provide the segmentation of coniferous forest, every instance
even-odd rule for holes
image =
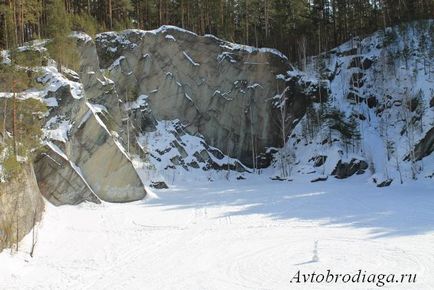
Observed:
[[[33,39],[54,37],[58,34],[70,30],[83,31],[91,35],[104,31],[134,28],[149,30],[164,25],[175,25],[200,34],[212,34],[230,41],[258,47],[272,47],[281,50],[294,62],[299,61],[307,55],[313,55],[336,46],[354,36],[363,36],[385,27],[415,20],[430,18],[434,13],[434,1],[430,0],[118,0],[1,0],[0,5],[0,48],[11,48]]]

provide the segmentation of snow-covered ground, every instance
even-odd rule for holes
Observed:
[[[0,254],[0,289],[293,289],[377,289],[374,283],[344,284],[290,284],[291,279],[300,270],[302,274],[325,273],[329,268],[333,273],[354,274],[360,269],[369,273],[417,274],[416,284],[396,283],[385,285],[383,289],[434,289],[434,188],[432,183],[412,183],[380,189],[365,182],[364,177],[352,178],[351,182],[334,180],[323,183],[272,181],[262,176],[249,175],[246,180],[218,181],[207,183],[179,183],[166,190],[156,191],[157,197],[134,203],[70,206],[55,207],[47,203],[43,221],[38,227],[38,240],[33,259],[28,254],[31,243],[31,234],[21,243],[19,252],[11,255],[7,250]]]

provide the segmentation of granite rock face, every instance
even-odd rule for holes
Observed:
[[[280,141],[274,113],[275,109],[271,101],[272,98],[283,91],[285,87],[285,74],[291,67],[285,56],[275,50],[261,49],[232,44],[211,36],[201,36],[173,27],[164,26],[154,31],[127,30],[119,33],[112,32],[99,34],[96,38],[96,45],[101,67],[114,82],[121,99],[135,99],[141,95],[146,95],[155,120],[179,120],[185,125],[188,132],[193,135],[202,135],[208,144],[221,149],[225,154],[238,159],[248,166],[253,166],[252,153],[259,155],[267,147]],[[291,100],[301,107],[302,113],[305,105],[302,99]]]
[[[105,116],[103,112],[96,113],[92,107],[91,112],[82,118],[88,118],[76,129],[69,145],[71,158],[81,169],[87,181],[99,198],[109,202],[128,202],[142,199],[146,196],[146,192],[128,154],[118,138],[114,131],[110,131],[102,119]]]

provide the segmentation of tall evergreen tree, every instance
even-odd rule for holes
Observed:
[[[62,65],[68,66],[69,65],[73,65],[77,58],[74,40],[70,37],[71,29],[71,20],[69,15],[67,14],[63,0],[49,0],[47,7],[47,34],[51,41],[48,46],[50,56],[56,59],[58,71],[62,73]]]

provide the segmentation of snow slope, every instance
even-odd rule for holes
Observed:
[[[434,253],[431,248],[434,243],[434,197],[432,184],[407,184],[380,189],[368,185],[362,177],[353,177],[351,183],[344,181],[329,181],[326,188],[324,184],[277,182],[250,174],[247,180],[204,183],[180,182],[169,189],[157,192],[158,197],[128,204],[84,204],[75,207],[65,206],[58,208],[48,205],[42,224],[38,226],[38,240],[33,259],[28,254],[31,242],[31,234],[21,243],[19,252],[11,255],[7,250],[0,254],[0,289],[293,289],[376,289],[375,284],[291,284],[290,280],[299,269],[303,273],[319,272],[324,273],[329,269],[335,273],[354,273],[359,269],[372,273],[417,273],[416,284],[387,284],[384,289],[434,289]]]
[[[295,81],[306,87],[307,93],[316,98],[308,113],[298,122],[288,139],[287,146],[280,154],[288,155],[292,178],[308,173],[314,177],[332,175],[338,161],[348,162],[352,159],[363,160],[369,164],[369,170],[365,173],[379,181],[389,179],[402,184],[413,179],[431,179],[434,171],[433,154],[412,161],[408,160],[417,145],[433,127],[434,113],[434,48],[433,43],[434,20],[426,20],[388,28],[384,31],[379,31],[363,39],[357,37],[326,53],[310,58],[305,71],[289,71],[287,82]],[[328,116],[330,111],[343,113],[343,121],[355,124],[355,129],[350,140],[346,140],[341,132],[331,128]],[[327,157],[324,167],[314,166],[312,161],[321,155]],[[329,92],[322,95],[308,90],[319,85]],[[274,167],[279,168],[278,159]]]

